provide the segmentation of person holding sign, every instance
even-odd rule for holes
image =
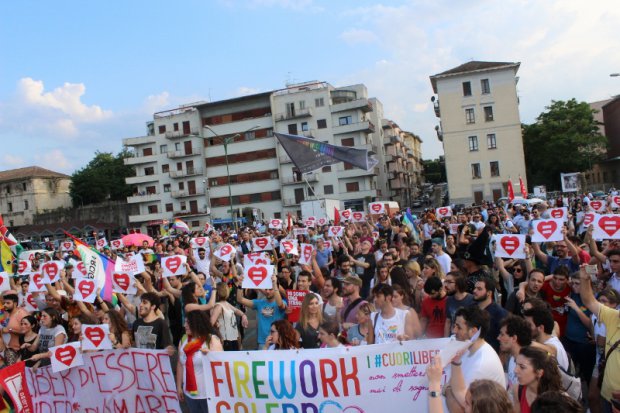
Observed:
[[[218,326],[223,343],[223,347],[224,351],[235,351],[240,350],[239,335],[239,330],[237,324],[237,317],[240,317],[243,327],[247,328],[249,322],[245,313],[227,302],[230,292],[227,284],[223,282],[219,282],[216,286],[215,294],[213,294],[216,298],[216,303],[211,312],[211,324]]]
[[[116,310],[110,309],[105,314],[103,318],[103,323],[109,326],[110,335],[109,333],[110,340],[114,349],[126,349],[131,347],[132,339],[131,333],[123,316]]]
[[[575,246],[567,237],[567,230],[565,226],[562,229],[563,240],[557,241],[554,248],[555,256],[549,255],[543,252],[540,247],[540,243],[532,243],[533,248],[537,259],[541,261],[547,268],[547,274],[554,274],[556,269],[561,266],[566,266],[570,271],[570,273],[578,271],[580,262],[578,249]]]
[[[50,358],[51,354],[49,348],[61,345],[67,343],[67,334],[61,323],[62,321],[59,313],[57,310],[48,307],[41,312],[40,322],[41,326],[39,333],[38,342],[35,343],[38,345],[38,353],[31,357],[31,360],[40,362],[34,366],[46,366],[51,364]]]

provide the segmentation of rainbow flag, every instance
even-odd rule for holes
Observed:
[[[161,258],[159,254],[151,253],[142,253],[145,264],[150,264],[156,262],[161,262]]]
[[[14,257],[12,252],[8,244],[3,238],[0,242],[0,272],[5,272],[11,275],[15,274],[14,273],[13,268],[13,263]]]
[[[94,279],[97,287],[100,291],[100,295],[103,300],[112,301],[113,286],[112,281],[112,277],[114,272],[115,262],[92,247],[75,237],[65,232],[65,234],[75,242],[76,250],[85,266],[87,273],[86,277]]]
[[[173,229],[181,231],[186,233],[190,233],[191,231],[187,224],[183,221],[180,219],[176,218],[173,223],[172,226]]]
[[[419,233],[414,223],[414,219],[411,213],[411,212],[410,208],[407,208],[406,212],[403,217],[402,219],[402,223],[406,225],[409,229],[411,233],[411,236],[415,242],[419,243],[420,242],[420,238]]]

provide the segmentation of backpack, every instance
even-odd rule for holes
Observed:
[[[558,364],[562,381],[562,385],[566,393],[572,398],[580,402],[582,398],[582,391],[581,380],[579,376],[575,374],[575,370],[571,359],[570,362],[569,371],[567,371]]]

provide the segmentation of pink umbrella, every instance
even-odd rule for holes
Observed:
[[[133,245],[138,246],[142,246],[144,241],[148,242],[148,246],[151,247],[153,246],[154,242],[153,238],[145,234],[139,233],[135,233],[126,235],[121,238],[125,246],[131,246]]]

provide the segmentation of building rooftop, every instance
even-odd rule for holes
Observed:
[[[6,182],[16,180],[31,178],[70,178],[70,176],[43,168],[36,166],[27,167],[3,171],[0,171],[0,182]]]
[[[436,84],[436,79],[446,77],[467,73],[493,70],[511,67],[518,68],[520,66],[520,62],[495,62],[475,61],[471,61],[448,70],[431,76],[430,77],[434,92],[437,93]]]

